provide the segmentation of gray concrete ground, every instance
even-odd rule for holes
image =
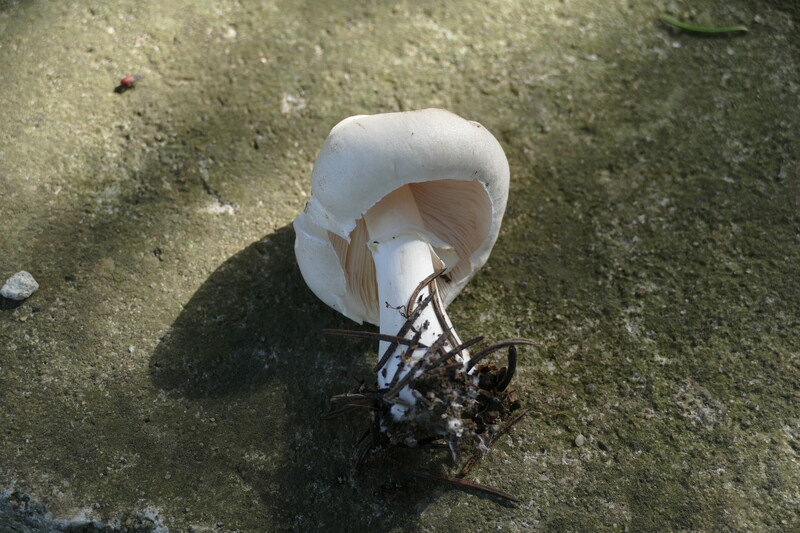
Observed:
[[[798,8],[796,2],[571,0],[417,2],[220,0],[77,2],[2,0],[0,9],[0,278],[27,269],[41,286],[26,302],[0,301],[0,530],[7,531],[690,531],[797,531],[800,527],[800,339],[800,230]],[[322,336],[321,327],[353,327],[309,293],[294,264],[291,220],[305,205],[314,157],[331,126],[348,115],[440,106],[482,123],[499,138],[509,157],[513,180],[506,223],[490,262],[449,309],[462,336],[531,337],[541,346],[525,350],[515,388],[531,412],[474,471],[473,479],[518,495],[518,505],[404,475],[409,468],[450,469],[440,456],[376,456],[363,476],[350,472],[349,450],[365,419],[321,422],[329,397],[370,376],[373,344]],[[749,34],[704,37],[676,31],[656,20],[663,12],[701,24],[746,24]],[[118,79],[143,74],[135,89],[115,94]]]

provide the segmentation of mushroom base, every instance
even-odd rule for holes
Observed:
[[[447,448],[455,465],[467,449],[473,453],[460,470],[459,477],[465,476],[476,462],[482,458],[495,441],[525,414],[509,385],[514,375],[516,366],[516,344],[535,344],[529,339],[509,339],[492,345],[475,355],[467,365],[457,362],[431,367],[408,383],[416,402],[412,406],[404,405],[408,410],[400,421],[391,412],[399,400],[386,389],[369,391],[364,385],[359,390],[333,397],[333,401],[345,403],[344,407],[330,412],[329,418],[364,408],[372,410],[372,423],[356,444],[354,451],[354,462],[357,469],[363,466],[369,456],[393,448],[429,449],[434,448]],[[476,365],[485,357],[508,346],[508,365],[500,368],[492,364]],[[476,344],[480,338],[463,344]]]
[[[438,301],[435,279],[445,271],[441,270],[422,281],[412,294],[406,307],[406,320],[395,336],[382,333],[330,330],[326,332],[350,336],[377,338],[390,344],[375,369],[379,372],[401,343],[405,346],[405,357],[421,349],[425,352],[412,363],[407,360],[411,367],[402,373],[397,370],[385,389],[369,390],[363,385],[356,391],[336,396],[331,399],[344,405],[328,414],[330,418],[365,408],[372,411],[372,424],[362,435],[355,447],[354,460],[356,468],[361,467],[369,456],[382,450],[399,447],[416,449],[441,447],[448,449],[453,460],[457,464],[464,448],[472,448],[472,455],[463,466],[457,478],[425,475],[442,481],[466,485],[514,500],[513,496],[491,488],[460,480],[502,435],[525,414],[509,386],[514,376],[517,358],[516,345],[535,345],[533,340],[521,338],[507,339],[491,345],[471,356],[467,349],[482,341],[482,336],[461,343]],[[428,327],[428,321],[415,328],[421,312],[430,305],[442,333],[430,346],[420,343],[420,333]],[[508,365],[501,368],[481,362],[490,355],[504,348],[508,348]],[[424,287],[431,287],[427,297],[416,298]]]
[[[493,365],[481,365],[474,374],[468,374],[459,363],[430,371],[417,378],[411,387],[417,402],[401,421],[396,420],[390,412],[391,404],[384,403],[374,414],[374,423],[378,429],[374,434],[371,446],[373,452],[394,447],[427,448],[444,443],[449,450],[453,462],[457,464],[465,449],[473,448],[473,454],[484,455],[504,421],[509,419],[512,412],[520,408],[521,403],[513,398],[513,389],[498,390],[497,385],[502,383],[508,371],[507,367],[499,368]]]

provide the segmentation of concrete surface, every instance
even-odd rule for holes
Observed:
[[[25,302],[0,301],[0,531],[622,531],[798,531],[800,509],[800,281],[800,144],[798,4],[792,1],[497,0],[452,2],[115,0],[108,2],[3,0],[0,14],[0,279],[27,269],[42,287]],[[291,220],[304,206],[313,158],[332,125],[348,115],[436,106],[481,122],[500,139],[509,156],[513,183],[505,225],[490,262],[449,309],[462,336],[533,337],[541,347],[525,350],[515,388],[531,412],[473,472],[473,479],[513,493],[523,501],[517,506],[403,474],[411,468],[450,469],[442,456],[377,456],[360,477],[350,473],[349,450],[365,419],[321,422],[329,397],[370,376],[373,344],[322,336],[321,327],[354,327],[315,299],[305,286],[293,261]],[[746,24],[746,35],[703,37],[675,31],[656,20],[662,12],[704,25]],[[113,92],[120,77],[144,74],[134,90]]]

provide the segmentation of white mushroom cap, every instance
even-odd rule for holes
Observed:
[[[386,195],[405,185],[409,185],[425,226],[425,236],[434,251],[434,264],[446,264],[447,278],[438,280],[443,302],[448,305],[487,259],[498,235],[508,195],[509,170],[507,159],[498,141],[481,125],[439,108],[418,111],[356,116],[345,119],[334,127],[317,157],[312,174],[312,193],[304,211],[293,221],[296,234],[295,252],[304,279],[313,292],[327,304],[357,322],[379,323],[379,304],[373,260],[367,245],[369,238],[362,216]]]

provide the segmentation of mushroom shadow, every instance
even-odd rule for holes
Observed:
[[[273,518],[287,524],[317,526],[334,529],[343,523],[376,531],[397,527],[412,528],[421,513],[441,492],[453,489],[431,482],[415,480],[409,473],[427,461],[413,454],[402,461],[375,459],[360,475],[353,475],[348,457],[356,437],[368,420],[343,417],[329,422],[319,421],[332,396],[356,385],[356,378],[368,378],[375,347],[371,341],[321,335],[321,328],[363,329],[321,303],[309,290],[296,265],[293,250],[294,230],[288,225],[234,255],[215,270],[191,298],[154,351],[150,361],[150,377],[155,386],[166,392],[212,408],[241,410],[252,405],[261,413],[254,418],[242,411],[240,425],[257,424],[261,433],[261,446],[283,458],[265,469],[255,469],[230,456],[234,471],[258,496]],[[242,439],[249,430],[237,425],[216,436],[223,440]],[[263,392],[280,390],[278,405],[262,404]],[[427,460],[429,467],[441,463],[437,454]],[[383,519],[375,520],[376,508]]]
[[[150,372],[153,383],[162,390],[190,398],[210,398],[244,394],[260,388],[285,369],[297,369],[298,375],[306,364],[297,360],[311,349],[321,350],[320,336],[310,335],[311,329],[318,330],[318,323],[332,320],[340,327],[346,325],[317,301],[308,289],[295,263],[293,249],[294,233],[289,225],[236,253],[218,268],[193,295],[154,351],[150,363]],[[286,351],[292,352],[293,365],[269,364]],[[284,374],[277,379],[289,379]],[[320,314],[329,315],[326,321]]]

